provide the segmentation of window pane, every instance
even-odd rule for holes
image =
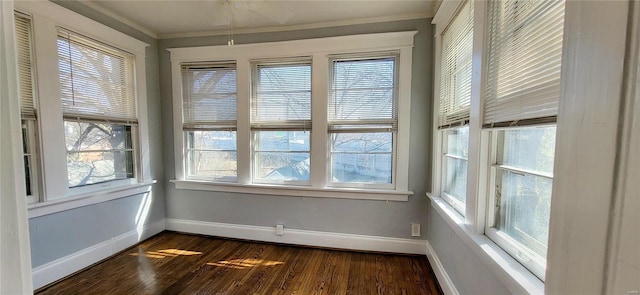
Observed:
[[[24,155],[24,165],[25,175],[26,195],[28,196],[32,195],[31,180],[31,156],[29,155]]]
[[[189,167],[188,176],[211,178],[226,178],[235,179],[237,175],[237,152],[233,151],[213,151],[189,150],[187,156],[189,160]]]
[[[24,163],[25,176],[26,194],[28,196],[32,195],[31,178],[31,170],[32,156],[29,151],[30,149],[28,137],[28,132],[29,132],[26,121],[22,119],[22,139]]]
[[[382,132],[380,133],[342,133],[332,134],[331,143],[331,172],[332,182],[357,183],[367,183],[392,184],[393,146],[393,133],[389,132]]]
[[[453,197],[463,203],[465,202],[466,198],[467,174],[467,160],[445,157],[446,173],[446,177],[444,187],[444,192],[449,195]]]
[[[218,64],[214,63],[210,65],[183,65],[182,74],[183,96],[183,123],[187,125],[193,124],[200,125],[215,125],[234,124],[237,117],[237,77],[235,64]]]
[[[552,179],[530,175],[524,175],[513,173],[509,171],[501,171],[501,187],[500,192],[501,198],[499,214],[499,222],[496,228],[505,233],[515,240],[533,251],[542,257],[546,257],[546,253],[548,238],[550,207],[552,188]]]
[[[553,178],[552,180],[556,126],[551,127],[542,127],[511,129],[499,131],[498,136],[498,148],[497,163],[506,166],[496,168],[496,203],[497,207],[494,224],[496,229],[511,237],[514,241],[544,258],[546,254]]]
[[[69,121],[64,121],[65,131],[66,147],[68,152],[77,151],[107,150],[116,149],[132,149],[131,134],[131,127],[126,125],[121,125],[101,123],[73,122]]]
[[[190,138],[188,148],[191,149],[219,150],[224,151],[235,151],[237,147],[236,131],[190,131],[186,133],[189,140]]]
[[[395,57],[355,60],[336,60],[333,64],[333,77],[329,110],[330,112],[329,119],[333,121],[348,120],[379,119],[396,119],[396,109],[394,97],[395,77]]]
[[[80,186],[114,180],[134,177],[134,157],[131,136],[131,126],[115,124],[64,121],[67,153],[68,181],[70,187]]]
[[[474,1],[466,1],[447,27],[443,32],[441,38],[441,64],[440,93],[439,126],[445,126],[451,124],[463,122],[469,119],[469,113],[471,90],[472,60],[474,8]]]
[[[278,180],[308,181],[310,173],[310,132],[306,131],[260,131],[256,133],[255,158],[255,179]]]
[[[186,131],[187,145],[187,177],[221,178],[227,178],[234,179],[237,175],[237,144],[236,131]]]
[[[256,66],[257,70],[256,77],[257,83],[252,103],[253,105],[253,122],[293,121],[310,120],[311,116],[311,64],[288,64],[266,65],[260,64]]]
[[[255,152],[255,171],[257,179],[271,180],[304,181],[308,181],[310,173],[310,154],[303,152]]]
[[[256,133],[257,139],[256,151],[310,151],[310,131],[261,131]]]
[[[448,155],[452,155],[468,159],[468,149],[469,129],[468,127],[458,128],[459,129],[449,130],[445,131],[446,141],[446,152]]]
[[[78,34],[60,30],[57,42],[58,50],[58,62],[60,86],[60,92],[64,114],[76,114],[101,116],[129,119],[136,119],[135,85],[133,75],[133,56],[128,53],[100,43]]]
[[[133,178],[133,151],[105,151],[103,152],[98,151],[94,152],[69,152],[67,155],[68,177],[69,187],[74,187],[98,183],[120,179]]]
[[[392,183],[391,174],[391,170],[392,154],[371,154],[349,153],[334,153],[332,156],[332,182],[355,183],[371,183],[388,184]]]
[[[548,173],[552,173],[554,159],[556,127],[547,127],[545,128],[530,128],[504,131],[504,152],[501,164],[518,168]]]
[[[383,132],[379,133],[342,133],[332,134],[332,151],[337,152],[385,152],[389,153],[392,152],[393,134],[390,132]]]

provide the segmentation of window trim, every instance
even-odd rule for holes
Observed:
[[[220,175],[206,176],[190,175],[190,171],[192,164],[190,161],[191,157],[189,153],[191,150],[196,151],[204,149],[189,148],[190,144],[190,138],[189,134],[196,132],[235,132],[237,137],[237,116],[235,119],[211,120],[204,122],[198,122],[199,120],[192,119],[191,122],[185,123],[183,119],[180,130],[183,139],[182,148],[184,152],[184,157],[182,161],[185,179],[197,181],[236,182],[238,178],[237,167],[235,176],[226,176]],[[236,61],[226,60],[225,61],[205,62],[185,62],[180,64],[181,70],[180,74],[181,80],[181,86],[185,84],[183,73],[187,70],[200,67],[206,67],[216,71],[221,70],[228,72],[235,72],[236,80],[238,79]],[[181,104],[181,111],[180,118],[185,118],[184,109],[184,104],[182,99]],[[237,152],[237,138],[236,140],[236,149],[232,150],[214,150],[220,152]],[[237,111],[237,87],[235,92],[224,93],[236,95],[236,113]],[[198,128],[197,125],[208,126],[203,128]],[[181,95],[184,95],[184,88],[180,88],[183,90]],[[194,116],[192,113],[190,116]]]
[[[545,283],[538,278],[485,234],[485,227],[488,202],[487,198],[490,190],[489,180],[491,179],[490,150],[495,149],[490,138],[490,132],[482,127],[482,107],[480,99],[485,87],[483,80],[486,70],[486,57],[487,51],[484,47],[486,31],[488,5],[487,1],[474,1],[474,25],[472,75],[470,115],[469,122],[469,138],[468,175],[475,175],[467,178],[467,193],[465,215],[463,216],[450,205],[442,196],[442,140],[443,134],[438,127],[438,116],[434,116],[432,123],[433,139],[433,146],[432,189],[434,193],[427,193],[427,197],[431,200],[431,205],[462,240],[484,263],[509,290],[516,294],[524,293],[539,294],[544,293]],[[435,26],[435,42],[434,77],[441,77],[441,34],[451,21],[461,5],[466,0],[442,1],[432,21]],[[434,97],[440,97],[440,84],[435,80],[434,89]],[[438,114],[439,103],[434,103],[434,114]]]
[[[341,198],[347,195],[351,198],[406,201],[412,192],[408,191],[410,123],[410,116],[399,116],[398,123],[396,176],[397,182],[394,189],[380,189],[370,186],[355,188],[332,188],[327,178],[329,165],[326,156],[329,150],[328,144],[327,111],[329,63],[330,55],[359,53],[365,55],[371,52],[398,51],[400,57],[398,61],[398,114],[410,114],[413,35],[418,31],[401,32],[355,35],[301,40],[235,45],[230,47],[225,45],[168,49],[171,55],[174,132],[175,185],[179,189],[203,189],[217,191],[229,191],[232,186],[234,191],[245,191],[249,193],[262,194]],[[260,185],[252,183],[251,165],[252,159],[250,133],[250,94],[251,60],[282,59],[299,56],[312,56],[312,102],[311,161],[312,170],[309,186],[295,187],[284,185]],[[238,183],[229,183],[190,181],[185,180],[185,168],[183,158],[182,110],[180,64],[186,62],[213,61],[218,60],[235,60],[237,69],[238,97],[238,137],[237,141],[238,153]],[[318,191],[326,193],[304,193],[309,191]],[[234,189],[243,185],[246,189]],[[254,191],[255,187],[260,187],[260,191]],[[336,191],[345,193],[332,194]],[[398,198],[396,194],[405,195]]]
[[[327,136],[328,151],[327,152],[328,163],[327,170],[327,187],[344,188],[394,189],[397,186],[398,158],[398,141],[400,130],[399,122],[401,117],[399,112],[400,104],[399,90],[400,62],[400,53],[396,51],[382,51],[362,54],[331,54],[328,58],[328,70],[330,79],[327,84],[327,88],[329,92],[326,103],[328,107],[331,102],[331,91],[334,75],[335,66],[336,62],[349,61],[358,61],[372,59],[374,60],[379,59],[394,58],[394,76],[393,82],[395,86],[393,90],[394,102],[395,103],[393,111],[397,117],[393,119],[397,121],[397,127],[395,131],[391,130],[386,132],[381,132],[375,128],[367,132],[366,124],[363,124],[361,120],[353,122],[352,125],[365,125],[353,131],[345,130],[345,133],[386,133],[390,132],[392,135],[392,152],[391,183],[375,183],[353,182],[334,182],[332,175],[333,164],[332,157],[334,152],[331,143],[331,137],[335,134],[341,133],[335,130],[329,130]],[[336,120],[331,122],[329,118],[327,122],[329,126],[334,125],[347,124],[351,123],[347,120]],[[387,121],[384,119],[373,119],[370,121],[375,121],[380,120],[380,122]]]
[[[23,117],[24,112],[21,106],[21,127],[26,133],[21,132],[21,144],[26,143],[26,152],[24,152],[25,148],[23,146],[23,157],[29,157],[28,163],[29,171],[25,171],[25,176],[29,181],[29,185],[26,190],[32,193],[26,195],[27,204],[39,202],[42,197],[41,191],[42,189],[42,178],[40,175],[41,168],[39,148],[38,116],[38,98],[36,90],[37,86],[34,50],[35,44],[34,39],[33,18],[29,15],[15,8],[14,13],[14,19],[21,18],[28,20],[29,24],[29,29],[28,33],[29,37],[29,71],[31,78],[32,100],[34,111],[33,117],[29,116]],[[18,72],[22,63],[18,59]],[[21,93],[19,99],[22,101],[24,97]],[[21,49],[17,46],[18,51]],[[21,89],[22,83],[19,84]],[[16,31],[16,39],[18,35]]]
[[[15,3],[15,10],[30,16],[33,22],[34,56],[36,86],[34,92],[38,100],[38,119],[36,128],[40,138],[38,145],[41,166],[40,175],[42,185],[40,189],[40,202],[31,204],[29,210],[82,197],[95,196],[102,198],[109,198],[110,192],[136,185],[146,185],[152,183],[151,179],[148,131],[145,53],[147,44],[127,35],[53,3],[46,1],[20,1]],[[137,157],[134,169],[137,177],[127,183],[111,183],[112,189],[105,190],[100,184],[83,187],[83,191],[68,188],[66,156],[66,148],[64,135],[63,114],[60,93],[59,79],[50,79],[51,73],[58,73],[58,62],[57,41],[59,27],[65,28],[128,52],[134,55],[133,65],[138,124],[137,135],[133,140],[137,145]],[[76,208],[72,205],[64,208],[47,210],[45,214]],[[46,108],[47,112],[39,111]]]
[[[273,184],[249,184],[227,183],[219,183],[208,181],[180,180],[169,180],[175,185],[176,189],[182,189],[204,191],[240,193],[248,194],[299,197],[329,198],[348,199],[359,199],[389,201],[408,201],[408,197],[414,193],[411,191],[384,190],[370,189],[342,188],[333,188],[329,187],[321,188],[317,188],[306,186],[289,186]]]
[[[266,131],[279,131],[284,129],[285,131],[295,131],[293,130],[286,130],[289,127],[296,129],[301,129],[296,131],[305,131],[309,133],[309,140],[311,143],[312,133],[312,110],[311,105],[313,92],[312,79],[312,73],[313,61],[311,56],[303,56],[298,57],[275,59],[255,59],[250,61],[250,68],[251,74],[250,85],[251,93],[250,91],[251,119],[250,126],[251,148],[251,178],[253,184],[267,184],[289,186],[309,186],[312,180],[296,180],[292,179],[288,180],[273,180],[257,177],[258,173],[258,168],[256,162],[259,153],[266,152],[295,153],[303,153],[306,151],[264,151],[258,150],[259,142],[259,132]],[[258,84],[260,83],[259,70],[260,66],[280,66],[287,67],[293,65],[308,66],[310,71],[310,86],[309,90],[310,98],[310,111],[308,120],[261,121],[254,122],[254,111],[257,111]],[[310,156],[312,147],[310,143],[308,152]],[[280,126],[275,128],[269,128],[269,127]],[[261,126],[269,126],[266,128]],[[311,165],[309,169],[313,169]]]

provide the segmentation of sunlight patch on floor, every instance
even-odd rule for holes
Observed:
[[[248,267],[252,267],[265,266],[271,267],[284,264],[284,262],[264,260],[254,259],[237,259],[233,260],[227,261],[222,261],[207,263],[207,265],[224,267],[238,269],[244,269]]]
[[[130,256],[138,256],[143,255],[148,258],[154,258],[159,259],[167,257],[186,256],[200,255],[203,253],[201,252],[187,250],[173,249],[164,249],[162,250],[153,251],[149,251],[138,253],[130,253]]]

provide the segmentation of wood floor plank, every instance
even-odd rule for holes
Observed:
[[[36,294],[230,294],[421,294],[437,295],[442,293],[426,257],[343,251],[251,242],[169,232],[164,232],[158,235],[53,285],[38,290]]]

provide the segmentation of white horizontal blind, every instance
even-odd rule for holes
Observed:
[[[310,60],[294,61],[253,62],[253,92],[251,104],[252,114],[251,125],[253,130],[266,130],[270,129],[287,130],[311,130],[311,64]]]
[[[329,130],[333,132],[352,132],[360,130],[375,131],[397,131],[397,64],[398,56],[397,52],[389,53],[375,54],[356,57],[344,56],[331,56],[332,65],[329,107]]]
[[[499,123],[511,122],[528,119],[556,117],[559,97],[564,15],[564,1],[552,0],[539,1],[535,0],[522,1],[514,0],[490,1],[488,70],[487,74],[486,95],[484,106],[484,123],[486,127]]]
[[[73,118],[93,120],[107,120],[113,122],[126,122],[133,123],[137,122],[134,80],[134,68],[133,55],[92,39],[64,29],[59,29],[58,36],[58,46],[60,85],[60,91],[64,116],[69,119]]]
[[[183,110],[183,126],[184,130],[225,130],[229,131],[236,130],[237,114],[237,78],[235,62],[206,62],[208,63],[182,64]]]
[[[439,127],[447,127],[457,123],[459,125],[468,123],[470,111],[471,82],[472,70],[473,28],[473,1],[466,1],[449,25],[443,32],[441,36],[442,44],[441,79],[440,94]]]
[[[21,13],[16,12],[15,15],[16,43],[18,59],[18,69],[20,92],[21,111],[22,119],[36,119],[36,106],[34,98],[33,85],[33,70],[32,47],[32,25],[30,17]]]

